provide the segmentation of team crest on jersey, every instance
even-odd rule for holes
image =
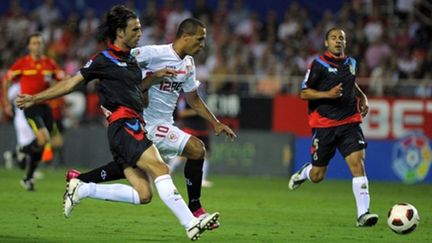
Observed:
[[[132,49],[130,54],[134,57],[137,57],[140,53],[140,49],[138,48],[134,48],[136,49]]]
[[[91,58],[83,67],[83,68],[87,68],[92,64],[93,60]]]
[[[356,71],[355,72],[355,68],[351,63],[349,66],[349,69],[352,75],[355,75]]]
[[[172,142],[176,142],[179,138],[179,134],[177,132],[173,131],[171,131],[167,136],[168,139]]]

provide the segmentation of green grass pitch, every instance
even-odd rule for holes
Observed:
[[[202,201],[209,211],[218,210],[221,214],[221,227],[215,231],[207,232],[201,237],[200,242],[342,242],[407,242],[411,243],[432,242],[432,184],[416,185],[405,185],[394,183],[370,182],[371,203],[372,211],[378,213],[380,218],[376,227],[368,228],[355,228],[355,204],[351,189],[351,181],[327,181],[314,185],[306,183],[295,192],[288,191],[286,178],[271,178],[228,176],[212,176],[215,186],[209,189],[203,189]],[[36,192],[26,192],[19,184],[23,171],[0,169],[0,242],[171,242],[189,242],[183,229],[175,218],[162,203],[156,192],[152,204],[139,206],[85,199],[75,209],[70,219],[65,219],[62,213],[62,198],[65,184],[63,176],[64,170],[44,170],[45,178],[37,181]],[[391,206],[398,202],[408,202],[416,206],[421,217],[420,225],[411,235],[397,235],[389,230],[386,223],[387,212]],[[175,174],[175,183],[185,199],[187,197],[181,174]]]

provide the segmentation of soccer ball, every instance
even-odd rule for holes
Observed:
[[[413,205],[406,203],[398,203],[391,208],[388,213],[388,219],[387,221],[388,225],[393,232],[400,234],[406,234],[410,233],[415,230],[419,223],[420,218],[417,209]]]

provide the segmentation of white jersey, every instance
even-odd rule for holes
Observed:
[[[15,129],[17,144],[21,147],[25,146],[31,143],[35,138],[35,136],[30,126],[27,122],[27,120],[24,114],[24,111],[18,108],[14,105],[14,116],[13,121]],[[20,92],[20,86],[18,82],[16,82],[11,85],[8,90],[8,98],[11,103],[14,103],[16,98]]]
[[[150,125],[160,123],[165,123],[174,124],[173,113],[175,109],[179,95],[182,89],[185,92],[190,92],[196,90],[200,83],[196,79],[195,64],[192,56],[187,56],[181,59],[174,50],[171,43],[165,45],[151,45],[139,47],[132,50],[131,53],[136,58],[141,69],[144,78],[149,73],[165,68],[174,69],[177,74],[175,77],[167,78],[159,84],[151,86],[148,91],[149,99],[148,107],[144,109],[144,120]]]

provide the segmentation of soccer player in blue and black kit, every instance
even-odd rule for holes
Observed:
[[[324,179],[330,160],[334,157],[337,148],[345,159],[352,174],[352,186],[357,208],[357,227],[374,226],[378,220],[378,215],[369,212],[370,201],[368,180],[366,176],[364,164],[365,156],[365,149],[367,145],[360,126],[362,119],[368,112],[368,99],[356,83],[357,64],[355,59],[345,55],[346,39],[345,32],[339,28],[332,28],[326,33],[325,44],[327,50],[324,55],[317,57],[311,64],[302,85],[300,97],[308,102],[308,108],[309,124],[313,132],[311,154],[312,162],[306,164],[298,171],[292,175],[288,185],[290,189],[294,190],[307,180],[317,183]]]
[[[169,174],[169,168],[162,160],[158,151],[151,141],[147,139],[144,129],[144,123],[141,113],[144,107],[143,93],[150,85],[158,83],[165,77],[172,77],[176,75],[174,71],[165,68],[154,72],[144,78],[135,58],[130,55],[130,49],[136,47],[141,35],[141,26],[136,14],[122,5],[113,7],[107,14],[99,30],[100,39],[108,42],[108,48],[90,59],[83,67],[78,74],[69,79],[60,82],[45,91],[33,95],[25,94],[19,95],[16,101],[19,108],[24,109],[47,100],[70,93],[81,84],[97,79],[99,80],[98,89],[103,109],[108,121],[108,138],[111,152],[115,161],[123,168],[123,173],[132,186],[120,184],[105,184],[85,183],[76,178],[72,179],[69,183],[64,198],[64,215],[69,218],[73,208],[83,199],[88,197],[105,200],[138,204],[150,203],[152,197],[150,181],[152,178],[161,199],[176,216],[185,229],[188,237],[192,240],[197,240],[201,234],[217,221],[220,213],[213,213],[201,218],[197,218],[193,215],[177,190]]]

